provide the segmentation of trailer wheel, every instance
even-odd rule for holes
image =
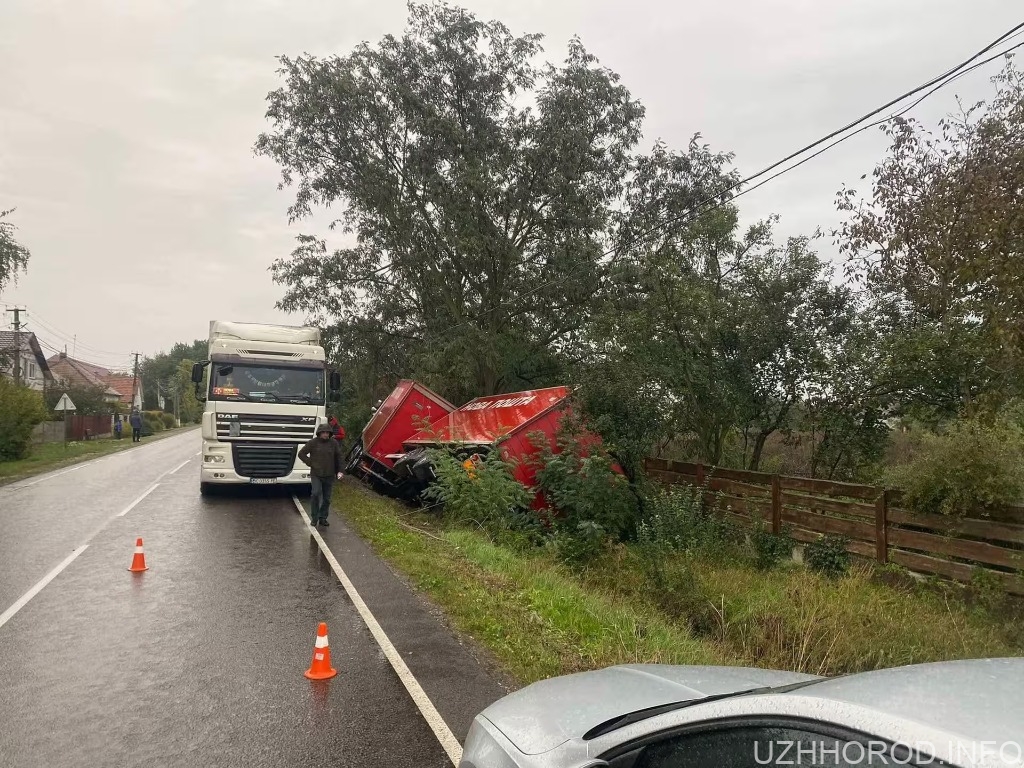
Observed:
[[[353,474],[358,465],[363,453],[362,441],[360,437],[350,450],[346,458],[346,462],[345,472],[348,474]]]

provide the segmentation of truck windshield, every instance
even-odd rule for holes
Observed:
[[[325,374],[323,369],[302,368],[267,365],[214,363],[211,371],[209,399],[216,400],[295,403],[324,405]]]

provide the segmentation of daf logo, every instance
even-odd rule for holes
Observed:
[[[228,414],[222,413],[217,415],[221,419],[238,419],[240,415],[236,414]]]

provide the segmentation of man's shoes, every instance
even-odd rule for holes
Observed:
[[[326,518],[321,518],[320,523],[321,527],[329,527],[329,524]]]

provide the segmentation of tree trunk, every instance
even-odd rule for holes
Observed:
[[[760,431],[755,440],[752,454],[748,467],[748,471],[758,471],[763,452],[767,439],[774,430],[769,431]]]

